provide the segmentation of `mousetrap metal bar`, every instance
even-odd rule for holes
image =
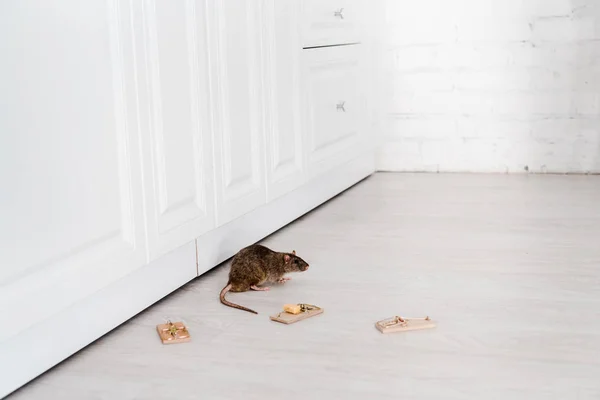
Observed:
[[[296,305],[285,305],[283,311],[275,315],[270,316],[270,320],[286,324],[290,324],[315,316],[323,313],[324,309],[314,305],[306,304],[301,303]]]
[[[191,339],[189,332],[186,326],[181,322],[170,323],[172,322],[168,320],[166,324],[161,324],[157,325],[157,331],[161,340],[163,344],[171,344],[189,342]]]
[[[382,320],[375,323],[376,328],[382,333],[388,333],[409,331],[435,328],[436,325],[428,316],[424,318],[405,318],[398,316]]]

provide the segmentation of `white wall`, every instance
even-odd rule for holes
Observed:
[[[379,154],[379,170],[417,171],[524,172],[600,172],[600,0],[387,0],[385,45],[388,76],[386,120],[384,143]]]

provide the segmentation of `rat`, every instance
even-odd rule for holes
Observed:
[[[292,278],[284,276],[286,273],[307,271],[309,264],[301,258],[297,256],[295,250],[289,253],[276,252],[262,245],[254,244],[239,251],[233,258],[227,284],[222,290],[220,294],[220,300],[224,305],[257,314],[257,312],[248,308],[230,302],[225,299],[226,292],[244,292],[249,290],[266,291],[270,289],[269,287],[258,287],[266,282],[285,283]]]

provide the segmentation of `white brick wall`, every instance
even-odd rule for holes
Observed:
[[[526,169],[535,172],[600,172],[600,0],[386,0],[385,48],[388,76],[383,144],[379,154],[379,170],[410,171],[522,172]]]

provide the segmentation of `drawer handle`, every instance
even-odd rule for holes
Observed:
[[[341,102],[336,105],[336,109],[337,111],[341,111],[346,112],[345,107],[345,101],[344,101],[342,102]]]
[[[344,19],[344,15],[343,14],[344,8],[342,8],[334,12],[334,17],[340,17],[340,19]]]

